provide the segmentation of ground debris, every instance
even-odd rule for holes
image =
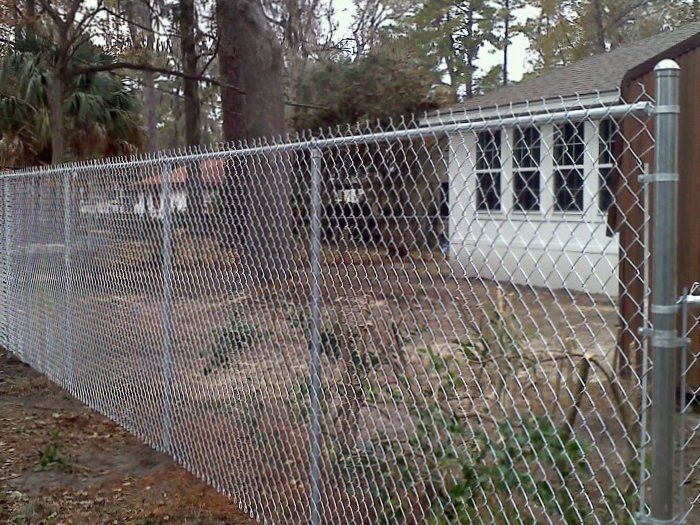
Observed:
[[[1,359],[0,364],[0,431],[2,438],[0,447],[0,523],[42,525],[125,524],[147,524],[254,525],[253,521],[238,510],[232,502],[175,465],[166,457],[154,451],[113,423],[68,397],[65,392],[25,365],[13,359]],[[49,449],[54,456],[45,469],[37,469],[39,459]],[[55,464],[67,465],[65,469],[53,468]]]

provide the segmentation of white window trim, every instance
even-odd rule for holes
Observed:
[[[600,163],[600,126],[605,119],[583,121],[583,138],[584,150],[582,164],[568,164],[556,165],[554,157],[554,149],[556,129],[556,124],[544,124],[536,126],[540,133],[539,169],[540,182],[539,211],[523,211],[515,209],[515,176],[517,172],[514,151],[515,127],[493,129],[500,135],[500,208],[496,210],[477,210],[479,175],[496,171],[488,169],[477,169],[478,149],[478,132],[470,131],[451,134],[449,149],[451,153],[448,170],[450,183],[449,198],[451,216],[456,213],[486,220],[490,218],[501,220],[508,215],[517,220],[526,219],[536,221],[546,220],[600,222],[604,221],[606,214],[599,208],[600,184],[600,169],[614,167],[615,163]],[[583,176],[583,197],[582,210],[556,210],[555,175],[556,169],[580,169]]]
[[[598,205],[599,185],[599,126],[602,121],[598,120],[594,121],[586,121],[584,125],[584,145],[583,174],[584,178],[583,185],[583,209],[586,220],[590,222],[599,221],[601,216]]]
[[[508,128],[503,128],[501,132],[501,207],[501,214],[504,215],[511,213],[514,209],[515,194],[513,189],[514,179],[514,161],[513,156],[514,132],[514,128],[510,127]]]

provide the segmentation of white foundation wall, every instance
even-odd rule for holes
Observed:
[[[597,207],[598,181],[598,169],[595,161],[598,157],[598,138],[595,123],[586,123],[586,164],[584,168],[584,212],[555,212],[551,154],[553,126],[542,126],[542,154],[540,166],[540,212],[521,212],[513,210],[512,171],[508,162],[504,162],[501,171],[501,210],[490,212],[476,210],[477,183],[474,168],[476,157],[476,136],[471,131],[450,136],[449,161],[449,202],[450,206],[449,229],[449,256],[457,271],[463,271],[466,277],[476,277],[552,289],[567,289],[616,297],[618,293],[619,244],[617,235],[606,236],[606,217]],[[503,142],[502,159],[509,159],[512,130],[503,130],[507,137]]]
[[[605,237],[605,225],[585,223],[575,224],[567,221],[534,223],[515,220],[503,221],[474,219],[470,221],[464,220],[450,226],[450,259],[458,263],[467,276],[556,289],[563,288],[595,294],[603,293],[615,298],[618,292],[618,238]]]

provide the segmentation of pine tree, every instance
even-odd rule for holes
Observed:
[[[432,63],[434,68],[443,73],[447,82],[452,88],[455,94],[462,94],[468,98],[472,97],[476,92],[475,87],[477,63],[481,50],[487,42],[495,43],[495,9],[489,0],[466,0],[452,3],[448,0],[427,0],[409,20],[412,29],[410,37]]]
[[[515,15],[516,11],[523,8],[526,4],[525,0],[493,0],[493,6],[496,12],[496,22],[498,26],[498,37],[495,39],[496,47],[502,54],[501,69],[500,79],[503,85],[507,85],[509,80],[508,75],[508,70],[509,48],[513,37],[518,31]],[[495,73],[490,73],[492,78]]]

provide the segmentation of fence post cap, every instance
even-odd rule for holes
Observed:
[[[663,59],[655,65],[654,71],[657,72],[667,70],[674,70],[679,71],[680,67],[678,63],[674,60],[670,59]]]

